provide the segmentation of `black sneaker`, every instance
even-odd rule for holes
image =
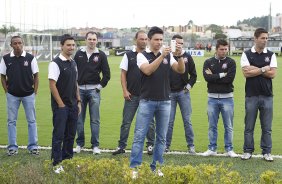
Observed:
[[[37,149],[33,149],[28,152],[32,155],[39,155],[39,150]]]
[[[10,149],[9,151],[8,149],[7,155],[9,156],[13,156],[18,154],[18,150],[16,150]]]
[[[111,154],[114,155],[121,154],[125,153],[125,150],[119,147],[117,147],[117,149]]]
[[[167,153],[170,151],[168,147],[166,147],[164,152]]]
[[[149,155],[153,155],[153,146],[151,145],[150,144],[147,148],[147,154]]]

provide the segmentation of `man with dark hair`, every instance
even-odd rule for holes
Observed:
[[[170,90],[169,79],[170,68],[179,73],[184,73],[185,67],[182,55],[177,56],[178,61],[177,63],[171,53],[171,47],[163,47],[163,30],[157,27],[153,27],[149,30],[148,35],[149,49],[137,54],[137,64],[141,72],[141,89],[139,106],[136,119],[136,124],[134,134],[134,138],[130,160],[130,168],[137,168],[142,162],[142,156],[145,136],[148,130],[149,125],[152,119],[155,117],[156,127],[156,139],[153,154],[153,160],[150,166],[152,171],[160,176],[164,175],[160,170],[156,170],[157,161],[161,164],[163,164],[163,154],[165,147],[165,142],[170,112],[170,103],[169,94]],[[138,178],[138,171],[134,169],[132,172],[132,178]],[[179,48],[179,45],[175,46]]]
[[[75,45],[74,38],[67,34],[66,34],[61,37],[61,54],[49,63],[48,73],[49,85],[51,93],[51,104],[53,115],[53,122],[52,145],[52,150],[51,157],[53,160],[53,164],[55,173],[59,173],[64,171],[62,166],[58,165],[62,160],[69,159],[73,158],[73,147],[78,116],[81,110],[81,102],[78,89],[77,82],[77,67],[75,61],[71,57],[74,51]]]
[[[232,157],[237,157],[237,154],[233,150],[233,129],[234,107],[233,92],[234,88],[233,83],[235,77],[236,71],[236,64],[234,60],[226,56],[228,52],[228,44],[226,40],[220,39],[217,40],[215,56],[206,60],[203,67],[203,75],[207,83],[208,93],[208,106],[207,110],[209,125],[208,135],[210,143],[208,146],[208,150],[201,155],[206,156],[212,156],[217,154],[217,141],[218,131],[217,127],[218,123],[219,115],[221,113],[225,131],[224,135],[224,139],[226,155]]]
[[[11,43],[10,45],[13,49],[11,53],[4,55],[1,60],[0,67],[1,80],[2,86],[6,94],[7,104],[7,111],[8,115],[7,119],[8,135],[8,153],[7,151],[8,156],[12,156],[18,154],[17,136],[16,123],[17,121],[18,111],[21,101],[25,111],[26,117],[28,124],[28,145],[27,147],[31,155],[39,155],[38,146],[38,141],[36,120],[35,105],[35,98],[37,93],[39,81],[39,77],[38,73],[39,71],[36,58],[22,49],[24,44],[22,38],[19,36],[13,36],[11,39]]]
[[[169,123],[168,130],[166,136],[166,152],[168,152],[171,144],[172,138],[173,129],[175,118],[177,104],[179,104],[180,109],[182,116],[184,126],[185,134],[186,141],[188,149],[188,153],[192,154],[196,154],[194,144],[194,134],[191,122],[191,115],[192,111],[190,95],[190,91],[195,83],[197,79],[197,75],[194,61],[190,54],[181,49],[184,43],[183,39],[181,35],[176,34],[172,38],[179,46],[173,54],[176,60],[178,55],[183,55],[183,59],[185,64],[185,74],[180,74],[171,70],[170,75],[170,82],[171,94],[170,92],[171,107]]]
[[[93,151],[93,154],[100,154],[99,143],[100,121],[100,102],[101,98],[100,96],[100,92],[107,84],[110,79],[110,69],[108,63],[107,57],[105,53],[97,48],[96,46],[98,42],[97,33],[90,31],[85,36],[86,47],[81,49],[76,52],[74,59],[77,65],[78,73],[78,82],[81,101],[81,105],[82,109],[81,113],[78,118],[77,127],[77,140],[76,138],[77,147],[73,150],[78,154],[81,150],[81,149],[85,144],[84,124],[85,120],[86,112],[87,105],[89,105],[90,125],[91,131],[91,143]],[[101,80],[100,73],[102,72],[103,76]]]
[[[241,158],[244,160],[250,159],[254,150],[254,139],[253,135],[258,111],[260,111],[260,120],[262,132],[260,146],[262,150],[263,159],[267,161],[273,161],[273,158],[271,154],[272,144],[271,134],[272,130],[273,108],[273,99],[272,80],[276,74],[277,62],[275,53],[266,49],[266,46],[268,38],[268,33],[264,28],[259,28],[255,30],[254,37],[254,41],[255,45],[250,49],[246,51],[242,54],[241,61],[241,65],[243,73],[246,79],[245,88],[245,119],[244,142],[244,148],[243,146],[244,153]]]
[[[123,117],[122,124],[120,130],[120,136],[119,145],[117,149],[113,153],[113,155],[122,154],[120,153],[125,153],[125,148],[127,145],[127,141],[129,134],[131,124],[135,114],[139,105],[140,94],[141,84],[141,78],[140,71],[137,65],[137,54],[145,51],[147,44],[147,34],[141,30],[136,33],[135,37],[136,47],[132,50],[125,53],[120,64],[121,72],[121,83],[123,92],[124,100]],[[154,121],[151,121],[147,135],[147,153],[151,156],[153,153],[153,148],[155,136],[155,132]]]

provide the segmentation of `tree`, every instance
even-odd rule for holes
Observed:
[[[6,35],[9,33],[7,32],[15,32],[19,30],[20,29],[15,28],[14,26],[10,26],[9,29],[6,25],[2,25],[2,28],[0,28],[0,32],[4,34],[6,39]]]
[[[268,28],[268,24],[269,18],[268,16],[262,16],[260,17],[256,17],[245,19],[242,21],[238,20],[240,21],[237,21],[237,25],[243,24],[247,24],[248,26],[259,27],[267,29]]]
[[[223,33],[222,28],[222,27],[215,24],[212,24],[205,29],[207,30],[211,30],[211,32],[213,32],[217,34],[222,34]]]
[[[226,39],[227,37],[225,34],[221,33],[216,33],[214,39],[217,39],[215,40],[220,39]]]

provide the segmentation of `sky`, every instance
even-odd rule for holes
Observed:
[[[195,25],[215,24],[227,26],[236,25],[238,20],[268,15],[271,2],[272,11],[271,15],[274,16],[278,13],[282,13],[282,0],[235,0],[231,1],[225,0],[170,0],[141,0],[137,1],[133,0],[80,0],[76,1],[72,0],[0,0],[0,25],[14,26],[23,30],[32,28],[41,30],[51,28],[51,29],[68,28],[74,27],[78,28],[83,27],[92,27],[103,28],[107,27],[122,28],[152,26],[169,26],[186,25],[191,19]]]

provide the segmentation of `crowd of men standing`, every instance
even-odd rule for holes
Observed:
[[[147,134],[147,151],[152,157],[151,170],[158,175],[163,176],[162,170],[157,169],[157,161],[161,166],[164,162],[163,154],[170,151],[172,136],[177,104],[179,105],[184,126],[188,154],[196,154],[194,142],[194,133],[191,120],[192,110],[190,93],[197,79],[197,74],[193,57],[183,50],[184,39],[176,33],[172,38],[176,43],[175,47],[163,45],[164,31],[157,27],[152,27],[147,34],[143,31],[138,31],[135,36],[135,48],[124,55],[120,65],[121,73],[120,77],[124,100],[123,112],[118,146],[113,155],[125,153],[130,129],[135,113],[137,112],[130,162],[133,178],[138,177],[138,167],[142,162],[144,141]],[[59,173],[64,171],[60,164],[63,160],[72,158],[74,152],[80,153],[85,144],[84,126],[87,104],[89,107],[90,123],[93,154],[100,154],[99,142],[100,122],[100,93],[107,85],[110,79],[110,69],[106,54],[97,48],[98,38],[96,33],[91,31],[86,34],[85,39],[86,46],[76,52],[74,58],[75,40],[71,35],[66,34],[61,37],[61,53],[49,63],[48,73],[49,85],[51,93],[51,104],[53,116],[52,149],[51,157],[53,162],[55,172]],[[243,53],[240,64],[246,80],[245,87],[245,119],[244,142],[242,160],[250,159],[254,150],[254,143],[253,136],[256,119],[259,111],[262,132],[260,145],[264,161],[274,161],[271,154],[272,144],[271,133],[273,114],[273,100],[272,79],[276,76],[277,61],[274,53],[266,49],[268,31],[258,27],[254,34],[254,46]],[[39,155],[35,109],[35,102],[39,81],[39,71],[36,58],[23,50],[23,39],[19,36],[12,36],[11,41],[12,52],[3,56],[0,65],[1,83],[6,94],[7,104],[7,115],[8,138],[7,155],[12,156],[18,153],[16,125],[18,110],[21,102],[24,107],[28,124],[28,149],[31,155]],[[231,58],[227,56],[228,48],[228,41],[220,39],[216,44],[215,55],[204,62],[202,73],[207,83],[208,98],[207,111],[209,127],[208,132],[209,143],[207,151],[201,154],[205,156],[217,155],[217,127],[220,113],[221,113],[224,127],[224,140],[226,155],[232,157],[238,156],[233,150],[233,120],[234,116],[233,83],[236,73],[236,62]],[[75,150],[73,149],[76,133],[77,137]]]

